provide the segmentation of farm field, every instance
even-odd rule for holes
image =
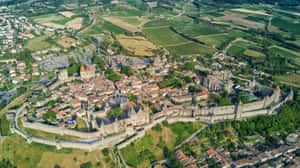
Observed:
[[[82,23],[83,19],[84,18],[79,17],[75,18],[71,20],[66,23],[65,24],[66,29],[67,28],[71,28],[77,30],[81,28],[82,27]]]
[[[238,40],[234,42],[236,43],[233,43],[231,47],[228,49],[227,54],[231,56],[237,56],[237,55],[242,53],[243,52],[248,48],[259,48],[258,44],[256,44],[256,43],[241,39],[242,40]],[[252,53],[253,55],[253,50]],[[257,52],[256,54],[258,54]],[[249,56],[251,56],[250,54]],[[249,51],[248,52],[249,54]]]
[[[138,31],[137,27],[126,22],[125,22],[122,20],[118,18],[114,17],[104,17],[104,21],[105,20],[112,23],[113,24],[117,25],[118,26],[131,32],[136,32]]]
[[[145,21],[145,19],[138,17],[120,17],[119,19],[123,20],[122,21],[134,26],[138,26],[139,25],[144,21]]]
[[[286,84],[297,87],[300,87],[300,74],[292,73],[291,74],[280,76],[275,76],[275,78],[279,81],[284,84]]]
[[[60,14],[68,18],[69,18],[75,15],[73,12],[67,11],[63,11],[65,12],[60,12]]]
[[[72,38],[67,37],[57,40],[57,44],[58,44],[64,47],[65,48],[71,48],[69,47],[73,46],[71,45],[77,41]]]
[[[289,50],[288,49],[277,46],[274,46],[269,49],[273,52],[273,53],[278,54],[281,56],[290,58],[296,61],[296,63],[300,65],[300,54],[296,52]]]
[[[43,145],[35,143],[28,144],[23,138],[16,134],[6,138],[1,142],[0,147],[0,158],[8,158],[14,164],[18,167],[21,168],[35,167],[40,168],[52,168],[56,166],[54,165],[59,165],[61,167],[70,167],[79,168],[81,164],[89,162],[95,167],[113,167],[114,164],[112,158],[110,151],[108,156],[104,156],[101,150],[91,151],[93,152],[88,152],[80,150],[72,149],[66,149],[56,150],[56,148],[52,146]]]
[[[262,53],[254,50],[248,49],[247,48],[244,52],[245,55],[253,57],[264,57],[266,56]]]
[[[217,50],[208,46],[199,44],[198,43],[190,42],[191,43],[181,44],[183,45],[170,46],[166,48],[171,52],[169,53],[180,55],[185,55],[196,54],[207,55],[207,54],[211,55],[217,51]]]
[[[236,11],[245,13],[256,14],[268,16],[269,14],[268,15],[265,11],[261,10],[252,10],[241,8],[235,8],[237,9],[232,9],[232,11]]]
[[[49,48],[53,45],[46,41],[46,39],[52,36],[50,35],[45,35],[43,36],[38,37],[31,39],[29,39],[29,40],[25,42],[25,44],[24,48],[26,48],[33,51],[37,51]]]
[[[182,37],[174,32],[168,27],[164,28],[150,29],[144,29],[143,32],[146,36],[148,38],[156,44],[161,45],[167,45],[181,43],[188,42],[188,40]]]
[[[96,20],[98,21],[94,24],[88,29],[82,33],[80,33],[81,35],[86,36],[92,35],[99,34],[105,31],[114,32],[112,33],[119,34],[123,34],[128,31],[122,28],[115,25],[110,22],[102,20]]]
[[[172,22],[171,24],[173,28],[174,28],[179,32],[184,34],[190,37],[194,37],[198,36],[203,35],[217,34],[222,32],[223,31],[219,30],[216,28],[215,27],[203,24],[197,24],[182,22]]]
[[[205,125],[199,122],[191,123],[187,123],[177,122],[179,123],[171,124],[166,123],[164,124],[160,124],[152,128],[152,130],[147,131],[145,136],[142,138],[133,142],[133,143],[122,149],[121,151],[126,161],[130,166],[140,168],[149,167],[150,163],[154,161],[158,161],[164,159],[163,149],[166,147],[171,150],[178,145],[195,132],[200,129]]]
[[[156,47],[155,45],[143,37],[139,36],[132,36],[118,35],[117,38],[118,40],[121,44],[124,47],[128,50],[135,53],[134,54],[134,55],[141,56],[154,56],[153,52],[152,51],[157,48]]]

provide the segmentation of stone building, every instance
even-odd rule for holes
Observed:
[[[58,79],[62,81],[64,81],[68,80],[68,73],[66,69],[64,69],[60,71],[58,75]]]
[[[81,79],[85,80],[95,77],[95,69],[93,65],[89,65],[86,69],[83,65],[80,70],[80,75]]]

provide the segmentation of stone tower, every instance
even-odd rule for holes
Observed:
[[[256,85],[256,81],[254,77],[252,80],[252,81],[249,82],[249,87],[253,89]]]
[[[235,113],[235,118],[236,120],[240,120],[242,117],[242,102],[240,99],[239,103],[236,104]]]
[[[64,81],[68,80],[68,73],[66,69],[64,69],[60,71],[58,75],[58,79],[62,81]]]
[[[281,93],[280,94],[280,89],[279,85],[277,85],[274,91],[275,96],[273,101],[276,103],[279,101]]]

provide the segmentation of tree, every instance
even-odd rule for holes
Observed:
[[[42,118],[47,121],[56,121],[56,113],[52,111],[47,112],[46,114],[44,114]]]
[[[97,69],[104,69],[105,67],[105,60],[100,57],[96,55],[94,55],[92,59],[95,64],[97,65]]]
[[[121,78],[121,76],[117,75],[113,70],[109,69],[110,70],[107,70],[105,74],[107,79],[108,79],[114,82],[119,81]]]
[[[122,114],[123,112],[121,108],[119,107],[117,107],[111,110],[107,113],[107,117],[111,119],[115,118],[119,118]]]
[[[120,72],[121,73],[126,75],[129,76],[133,75],[133,71],[131,67],[129,66],[122,66]]]

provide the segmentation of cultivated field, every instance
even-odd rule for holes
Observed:
[[[104,17],[105,20],[110,22],[118,26],[127,30],[131,32],[136,32],[138,31],[137,27],[132,25],[132,24],[127,23],[120,19],[115,17]]]
[[[231,13],[225,12],[225,16],[221,17],[223,19],[227,21],[229,21],[235,24],[243,26],[250,28],[263,28],[264,26],[264,24],[262,23],[252,21],[248,20],[247,20],[243,18],[244,16],[239,14],[233,13]]]
[[[65,24],[66,28],[71,28],[77,30],[81,28],[82,26],[82,24],[83,18],[79,17],[77,18],[76,18],[70,21]]]
[[[61,12],[59,13],[68,18],[69,18],[73,16],[74,15],[76,15],[72,12],[68,11],[63,11],[65,12]]]
[[[132,36],[118,35],[117,38],[118,40],[121,44],[124,47],[128,50],[135,53],[134,54],[134,55],[143,56],[154,56],[153,50],[156,49],[156,46],[152,43],[143,37],[139,36]]]
[[[269,14],[268,15],[265,11],[261,10],[250,10],[242,8],[238,8],[236,9],[232,9],[232,11],[243,12],[244,13],[248,13],[255,14],[264,15],[268,16]]]
[[[25,42],[25,44],[24,48],[27,48],[32,51],[37,51],[49,48],[53,45],[46,41],[47,38],[53,36],[51,35],[45,35],[43,36],[37,37],[29,40]]]
[[[65,48],[69,48],[73,45],[72,44],[76,42],[77,41],[72,38],[66,37],[63,38],[58,40],[57,43],[58,44],[64,47]]]
[[[168,27],[164,28],[150,29],[144,29],[143,31],[150,40],[159,45],[167,45],[181,43],[187,42],[189,41],[180,36],[174,32]]]

